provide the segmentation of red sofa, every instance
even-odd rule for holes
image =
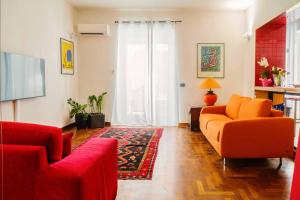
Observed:
[[[290,200],[299,200],[300,198],[300,136],[298,142],[298,147],[297,149],[295,162],[294,169],[294,173],[293,177],[291,193],[290,198]]]
[[[117,193],[117,141],[114,139],[93,138],[79,147],[70,154],[71,146],[71,134],[62,136],[62,132],[59,128],[48,126],[31,124],[10,122],[0,122],[2,129],[2,143],[0,147],[1,158],[0,160],[1,172],[3,169],[3,174],[1,174],[0,188],[3,188],[0,195],[7,200],[13,200],[17,199],[28,200],[114,200]]]

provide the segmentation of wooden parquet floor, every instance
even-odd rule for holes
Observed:
[[[289,199],[289,195],[294,165],[293,161],[289,159],[283,159],[283,164],[281,168],[277,169],[279,159],[227,160],[225,168],[222,160],[206,140],[204,136],[200,133],[190,132],[187,128],[167,127],[164,130],[160,143],[152,180],[119,180],[119,186],[117,200],[253,200],[285,200]],[[82,131],[76,133],[74,139],[74,144],[78,144],[94,131]]]

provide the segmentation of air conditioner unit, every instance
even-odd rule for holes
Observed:
[[[110,28],[108,24],[78,24],[78,33],[82,35],[93,35],[106,36],[110,36]]]

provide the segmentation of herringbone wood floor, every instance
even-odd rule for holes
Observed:
[[[281,168],[277,169],[278,163],[278,159],[233,160],[226,160],[225,168],[221,159],[206,140],[204,136],[199,132],[197,133],[191,132],[186,128],[168,127],[165,128],[160,142],[158,154],[154,169],[153,180],[147,181],[119,180],[119,186],[117,200],[249,200],[253,199],[266,200],[270,199],[275,200],[280,200],[289,199],[289,194],[292,176],[294,161],[287,159],[283,159],[283,164]],[[82,131],[76,133],[74,139],[75,144],[80,142],[94,131]]]

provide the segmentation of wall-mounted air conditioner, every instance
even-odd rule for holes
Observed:
[[[78,24],[78,33],[81,35],[93,35],[106,36],[110,36],[110,28],[108,24]]]

